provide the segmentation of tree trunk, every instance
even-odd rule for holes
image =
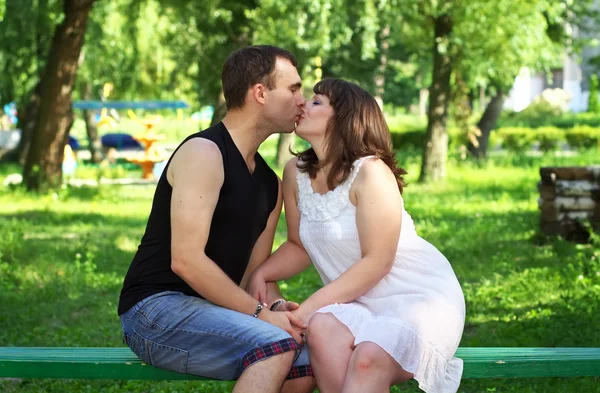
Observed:
[[[36,87],[35,87],[25,108],[22,119],[21,138],[16,149],[18,162],[22,165],[24,165],[26,161],[30,148],[33,139],[34,129],[40,105],[40,83],[37,83]]]
[[[433,70],[428,113],[428,123],[419,182],[436,181],[444,177],[448,146],[448,137],[446,125],[450,93],[451,61],[448,45],[449,37],[452,31],[452,18],[446,14],[435,19],[433,54]],[[447,47],[442,50],[441,45]]]
[[[295,138],[295,133],[281,133],[279,137],[277,152],[276,158],[276,162],[278,166],[282,166],[288,162],[293,156],[290,152],[290,148]]]
[[[383,95],[385,91],[385,72],[387,67],[388,61],[389,41],[388,41],[390,33],[390,25],[385,25],[380,33],[380,63],[376,71],[374,79],[375,87],[375,99],[381,108],[383,109]]]
[[[419,92],[419,117],[421,118],[425,118],[427,114],[427,102],[429,95],[429,90],[424,88],[421,88]]]
[[[103,158],[101,141],[98,135],[97,125],[94,119],[94,112],[90,110],[83,110],[83,116],[86,126],[86,130],[90,155],[91,163],[97,163],[101,162]],[[85,100],[92,100],[92,84],[88,82],[83,85],[83,96]]]
[[[214,110],[211,121],[211,126],[221,121],[225,116],[227,112],[226,104],[222,90],[219,94],[216,105],[215,104]]]
[[[28,190],[43,191],[60,186],[62,179],[62,162],[69,131],[73,123],[72,100],[72,93],[77,70],[79,57],[84,40],[89,13],[95,0],[64,0],[64,20],[56,29],[45,70],[41,82],[40,104],[33,131],[33,138],[24,168],[23,175],[24,182]]]
[[[499,116],[502,110],[505,99],[505,96],[501,90],[497,89],[497,93],[492,98],[488,104],[482,116],[477,125],[480,131],[480,135],[476,136],[476,142],[470,141],[468,145],[468,150],[474,157],[479,159],[487,157],[487,152],[489,137],[491,132],[495,127]]]

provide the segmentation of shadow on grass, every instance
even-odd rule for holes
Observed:
[[[40,270],[55,263],[75,263],[78,254],[82,261],[92,259],[99,272],[124,274],[139,243],[145,227],[146,219],[123,216],[110,216],[93,213],[59,213],[41,210],[32,210],[14,214],[1,214],[0,219],[6,225],[0,231],[0,252],[5,263],[34,267]]]
[[[532,307],[519,307],[512,309],[488,309],[488,321],[478,323],[467,321],[461,346],[491,347],[498,346],[514,347],[518,346],[523,347],[531,346],[536,347],[600,347],[600,337],[597,333],[597,328],[600,323],[600,318],[596,311],[600,306],[600,300],[588,293],[584,295],[570,298],[560,297],[554,302],[539,305]]]

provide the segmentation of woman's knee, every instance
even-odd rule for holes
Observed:
[[[356,347],[352,356],[351,367],[355,373],[372,373],[378,371],[385,371],[386,367],[389,362],[388,357],[390,356],[380,347],[374,343],[366,342],[360,344]]]
[[[317,349],[323,344],[331,343],[331,338],[339,334],[340,328],[342,327],[340,322],[332,314],[316,313],[310,318],[306,334],[308,347]]]

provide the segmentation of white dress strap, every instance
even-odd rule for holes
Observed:
[[[365,156],[358,159],[354,161],[353,166],[353,167],[349,176],[344,183],[343,186],[344,187],[348,190],[350,189],[362,165],[365,160],[370,158],[374,158],[377,156],[371,155],[369,156]]]

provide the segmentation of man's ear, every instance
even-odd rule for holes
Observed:
[[[254,85],[251,89],[252,97],[259,103],[264,105],[266,101],[266,93],[267,89],[266,88],[263,84],[259,83]]]

